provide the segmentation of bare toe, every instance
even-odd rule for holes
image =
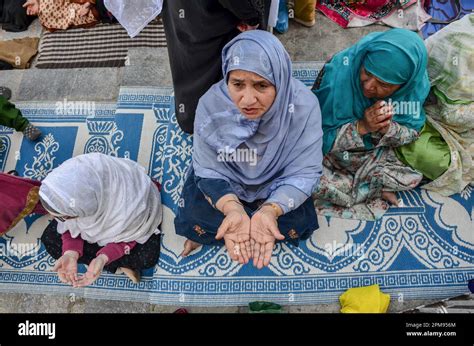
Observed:
[[[396,194],[393,192],[384,191],[382,194],[382,198],[387,201],[389,202],[393,205],[398,206],[398,200]]]
[[[123,273],[131,280],[135,283],[139,283],[141,278],[141,276],[139,272],[129,268],[121,267],[118,269]]]
[[[187,239],[184,245],[184,248],[181,254],[182,257],[186,257],[187,256],[193,251],[201,246],[202,245],[198,243],[191,240]]]

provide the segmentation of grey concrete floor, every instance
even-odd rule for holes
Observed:
[[[64,295],[42,295],[10,293],[0,294],[0,314],[3,313],[172,313],[177,309],[184,306],[165,306],[147,303],[126,302],[122,301],[100,300],[85,298],[74,298]],[[341,306],[337,303],[329,304],[301,305],[283,306],[283,313],[338,313]],[[190,313],[248,313],[248,306],[233,306],[231,307],[186,307]],[[394,313],[410,309],[434,302],[430,300],[408,300],[404,302],[392,301],[388,312]]]
[[[151,86],[172,87],[168,56],[166,48],[151,49],[142,48],[129,50],[130,65],[122,68],[71,69],[45,70],[33,68],[26,70],[0,71],[0,84],[11,88],[13,92],[12,101],[57,101],[65,98],[72,100],[116,102],[120,86]],[[374,25],[362,28],[343,29],[318,13],[315,27],[307,28],[291,21],[288,33],[277,35],[286,47],[293,61],[325,61],[332,55],[354,43],[369,32],[388,30],[385,26]],[[68,296],[60,296],[6,293],[0,293],[0,313],[112,313],[116,312],[129,313],[171,313],[180,306],[162,306],[151,304],[78,298],[73,300]],[[283,311],[291,313],[337,313],[340,308],[338,303],[297,306],[285,306]],[[248,311],[248,307],[189,307],[190,313],[244,313]],[[389,312],[397,312],[433,302],[430,300],[413,300],[404,302],[392,301]],[[27,36],[39,36],[41,29],[36,21],[28,33],[16,34],[6,33],[0,30],[0,39],[8,39]]]

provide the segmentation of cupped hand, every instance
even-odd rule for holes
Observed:
[[[77,262],[80,254],[76,251],[66,251],[56,262],[52,270],[58,273],[58,276],[61,282],[73,285],[77,282]]]
[[[250,230],[251,245],[253,250],[252,252],[253,262],[254,266],[259,269],[269,265],[276,240],[284,240],[285,238],[280,232],[278,228],[277,217],[274,211],[265,207],[257,212],[252,216]]]
[[[235,209],[228,211],[223,221],[218,230],[216,237],[217,240],[224,239],[225,245],[232,260],[237,261],[242,264],[247,264],[251,257],[250,234],[250,219],[249,217],[243,208],[235,208]]]
[[[90,285],[95,282],[102,272],[104,267],[108,261],[108,256],[101,254],[90,262],[87,272],[80,277],[73,286],[76,287],[82,287]]]

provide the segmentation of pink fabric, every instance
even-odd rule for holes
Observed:
[[[130,253],[137,243],[134,240],[133,242],[123,243],[110,243],[105,246],[99,250],[96,254],[97,257],[101,254],[105,254],[109,260],[106,264],[109,264]],[[75,251],[79,253],[79,257],[82,257],[83,255],[84,240],[80,237],[72,238],[70,232],[65,232],[62,236],[62,253],[69,251]]]
[[[36,214],[45,215],[49,213],[45,210],[40,201],[39,201],[32,212],[32,214]]]
[[[350,10],[356,15],[364,18],[369,16],[373,13],[379,10],[382,6],[386,5],[391,1],[385,0],[366,0],[363,4],[359,4],[353,7],[354,8],[349,7]]]
[[[392,14],[395,10],[399,8],[395,0],[366,0],[363,2],[349,4],[339,0],[327,0],[325,1],[318,1],[316,8],[322,12],[323,14],[342,27],[346,28],[351,20],[355,17],[363,19],[367,19],[373,21],[379,20]],[[406,8],[417,2],[417,0],[410,0],[401,7]],[[338,4],[338,8],[334,10],[332,9],[334,4]]]
[[[83,253],[84,240],[80,237],[74,238],[71,236],[70,232],[66,232],[61,236],[62,242],[62,254],[63,254],[67,251],[75,251],[79,253],[79,258],[82,257]]]
[[[335,11],[328,9],[328,8],[321,5],[317,5],[317,7],[323,14],[336,23],[345,29],[348,25],[349,21],[345,20],[340,14]]]
[[[11,226],[13,222],[25,208],[27,203],[27,197],[31,189],[36,186],[39,187],[41,182],[34,180],[18,177],[4,173],[0,173],[0,234],[2,234]],[[46,212],[42,206],[38,203],[32,213],[46,214]]]
[[[158,190],[161,192],[162,187],[160,183],[159,182],[152,179],[153,183],[157,186]]]
[[[117,260],[125,255],[126,255],[130,254],[131,250],[135,247],[137,243],[134,240],[133,242],[123,243],[125,242],[119,243],[110,243],[108,244],[100,250],[98,251],[96,255],[99,256],[100,254],[104,254],[108,257],[109,261],[106,263],[109,264],[112,262]]]

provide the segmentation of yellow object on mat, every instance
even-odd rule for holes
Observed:
[[[340,303],[342,307],[341,310],[342,313],[385,313],[388,309],[390,299],[390,295],[381,292],[378,284],[372,286],[353,288],[349,289],[339,297]]]

